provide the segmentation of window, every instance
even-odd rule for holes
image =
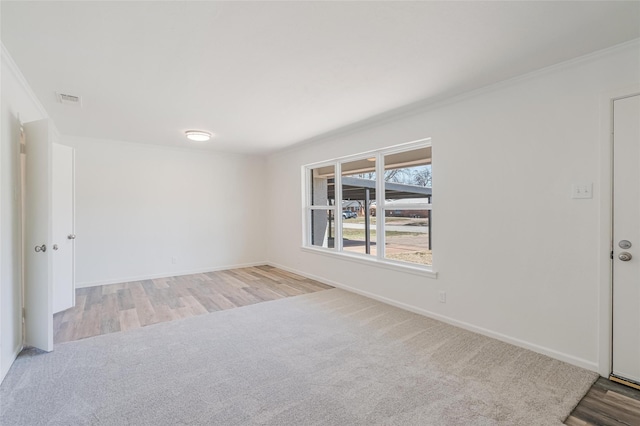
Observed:
[[[335,214],[333,194],[335,192],[334,183],[335,169],[333,164],[325,167],[310,169],[309,190],[309,225],[310,237],[309,241],[311,245],[319,247],[330,248],[334,248],[335,222]]]
[[[371,226],[371,214],[367,215],[375,196],[376,182],[375,175],[376,157],[353,161],[348,161],[341,163],[341,203],[343,211],[342,216],[342,247],[344,251],[376,256],[376,228]],[[355,217],[347,212],[356,210]]]
[[[430,139],[419,141],[303,167],[305,179],[305,227],[304,246],[332,253],[361,258],[394,265],[404,265],[429,269],[432,265],[431,219],[432,179],[431,164],[432,160]]]

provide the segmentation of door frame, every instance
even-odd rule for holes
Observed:
[[[612,372],[613,364],[613,260],[611,256],[613,248],[613,146],[614,139],[613,130],[613,111],[614,101],[640,94],[640,85],[634,85],[620,88],[601,94],[600,107],[600,135],[599,140],[603,142],[600,146],[600,216],[598,278],[599,276],[598,329],[598,373],[602,376],[608,378]]]
[[[70,190],[71,194],[71,218],[70,228],[64,233],[65,235],[56,240],[56,223],[53,224],[54,230],[52,244],[55,243],[62,245],[68,243],[70,244],[71,256],[71,307],[75,306],[76,302],[75,259],[75,239],[71,240],[67,240],[67,234],[76,234],[75,217],[76,219],[75,204],[76,196],[75,191],[76,187],[75,178],[75,165],[76,151],[73,147],[59,143],[57,140],[52,143],[52,179],[55,184],[56,166],[55,159],[57,146],[69,151],[71,166],[71,186]],[[53,276],[54,281],[53,286],[53,298],[55,301],[55,295],[57,290],[56,281],[56,254],[53,255],[53,267],[54,271]],[[52,194],[54,208],[52,212],[55,221],[55,211],[56,187],[54,187]],[[54,305],[54,316],[56,314]]]
[[[51,119],[45,118],[23,123],[26,140],[25,175],[25,193],[23,210],[21,213],[25,232],[23,236],[24,295],[23,302],[25,319],[24,323],[23,346],[32,346],[48,352],[53,350],[53,305],[52,288],[53,282],[52,219],[52,172],[53,128]],[[31,202],[46,203],[46,213],[44,217],[35,213]],[[35,255],[29,250],[35,244],[45,244],[50,249]],[[43,234],[35,238],[32,224],[37,229],[42,228]],[[45,265],[38,261],[38,273],[33,270],[36,259],[45,259]],[[34,199],[29,194],[39,194],[33,188],[40,188],[40,195]],[[34,165],[41,168],[33,170]],[[38,209],[43,210],[39,203]],[[46,272],[41,268],[46,266]],[[46,297],[42,294],[46,290]]]

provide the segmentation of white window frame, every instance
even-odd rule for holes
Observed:
[[[301,249],[308,252],[338,257],[342,259],[376,265],[385,268],[436,278],[437,274],[433,265],[428,266],[385,258],[385,212],[390,206],[385,201],[384,179],[378,178],[384,175],[385,168],[384,159],[388,155],[432,146],[431,138],[426,138],[385,148],[314,163],[302,166],[302,245]],[[367,158],[375,158],[376,188],[376,216],[384,219],[376,221],[376,255],[370,255],[343,251],[341,202],[342,198],[342,164]],[[311,198],[311,170],[329,166],[334,166],[335,203],[331,206],[313,206]],[[313,210],[333,211],[335,225],[334,240],[334,247],[330,248],[312,245],[311,214]],[[432,210],[432,199],[430,203],[393,203],[393,209],[414,210]]]
[[[336,215],[336,205],[312,205],[311,194],[309,190],[311,186],[311,169],[334,166],[334,175],[337,176],[341,171],[339,162],[335,161],[315,163],[311,165],[303,166],[302,170],[303,174],[303,186],[302,191],[303,209],[303,218],[302,222],[303,230],[303,247],[312,248],[318,250],[335,251],[338,237],[334,235],[334,248],[327,248],[313,245],[311,235],[311,212],[314,210],[329,211],[333,211],[336,231],[342,224],[342,219],[341,215]],[[340,184],[340,194],[341,192],[341,182],[334,182],[336,193]]]

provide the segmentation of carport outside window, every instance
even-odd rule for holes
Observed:
[[[309,176],[308,195],[309,200],[308,219],[308,227],[307,232],[310,245],[327,249],[333,249],[335,236],[335,210],[334,206],[335,202],[333,198],[335,174],[335,166],[329,164],[328,166],[310,169],[308,171]]]
[[[431,218],[431,198],[432,194],[431,175],[431,147],[424,147],[413,150],[394,153],[385,155],[384,204],[379,213],[381,218],[384,211],[385,231],[385,258],[423,265],[432,265],[430,224]]]
[[[341,163],[342,221],[342,247],[344,251],[366,255],[376,255],[376,234],[371,222],[371,215],[367,214],[375,203],[376,176],[376,157],[371,157],[363,159]]]
[[[305,231],[304,246],[386,263],[410,265],[428,269],[432,266],[432,240],[431,236],[432,206],[432,157],[430,139],[419,141],[303,167],[305,178]]]

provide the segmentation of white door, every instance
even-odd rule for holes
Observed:
[[[44,119],[24,124],[26,146],[25,153],[24,246],[24,259],[25,263],[24,278],[25,332],[25,345],[34,347],[47,351],[53,350],[52,258],[53,250],[51,249],[52,235],[52,133],[49,120]]]
[[[613,106],[614,128],[613,146],[614,151],[613,226],[613,374],[621,378],[640,383],[640,95],[614,100]]]
[[[53,314],[65,310],[75,305],[74,257],[75,242],[74,223],[74,152],[73,148],[54,143],[52,154],[53,225]]]

